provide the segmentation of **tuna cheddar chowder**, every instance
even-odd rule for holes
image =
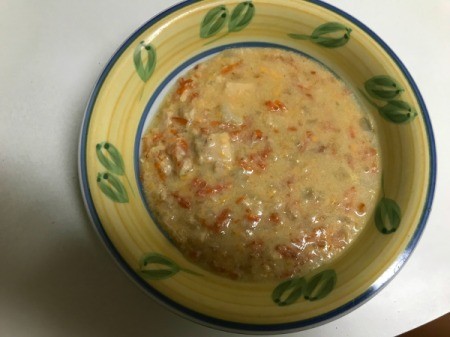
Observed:
[[[313,60],[292,52],[267,48],[240,48],[225,51],[198,65],[177,82],[176,86],[165,100],[142,140],[141,178],[149,206],[158,223],[187,258],[208,270],[230,278],[250,281],[273,280],[304,274],[339,256],[359,234],[371,215],[380,187],[380,154],[378,141],[370,117],[363,112],[349,88],[332,73]]]

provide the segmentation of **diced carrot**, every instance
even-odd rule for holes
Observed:
[[[154,165],[160,179],[164,182],[166,180],[166,176],[159,162],[154,162]]]
[[[159,142],[162,138],[163,140],[163,134],[161,133],[155,133],[152,138],[152,141],[155,143]]]
[[[193,84],[193,80],[192,79],[188,79],[180,78],[179,83],[178,90],[177,88],[177,93],[178,95],[182,95],[187,89],[192,88]]]
[[[182,197],[176,192],[175,192],[171,194],[175,199],[179,205],[181,207],[186,209],[190,209],[191,205],[191,203],[186,199]]]
[[[288,127],[287,130],[290,131],[294,132],[298,130],[298,128],[296,127],[290,126],[292,127]]]
[[[242,62],[243,61],[238,61],[238,62],[231,64],[227,65],[222,68],[220,73],[223,75],[227,74],[231,72],[237,68]]]
[[[214,120],[210,122],[210,126],[213,127],[218,127],[223,123],[220,121]]]
[[[246,214],[245,218],[249,221],[254,222],[258,222],[262,219],[258,216],[253,214]]]
[[[252,132],[252,137],[251,137],[253,141],[259,141],[263,139],[263,134],[261,130],[257,129]]]
[[[177,138],[177,146],[178,146],[185,152],[187,152],[189,148],[189,146],[187,142],[184,138]]]
[[[172,117],[171,120],[176,123],[181,124],[179,125],[186,126],[188,122],[188,120],[187,119],[180,117]]]
[[[245,200],[245,196],[240,196],[242,197],[237,198],[235,202],[236,204],[240,204]]]
[[[298,256],[299,252],[294,246],[282,244],[280,244],[276,246],[275,249],[283,258],[294,259]]]
[[[269,217],[269,221],[274,223],[278,223],[280,222],[280,218],[278,213],[271,213]]]
[[[361,214],[366,212],[366,205],[364,203],[360,203],[357,207],[358,214],[359,213]]]
[[[231,211],[229,208],[225,208],[216,218],[214,224],[212,228],[215,232],[219,232],[225,228],[228,227],[232,219],[232,216]]]
[[[199,178],[194,178],[191,183],[193,187],[195,190],[195,194],[200,197],[206,197],[214,194],[221,193],[221,192],[229,187],[229,184],[219,184],[212,186],[207,184],[207,182]]]
[[[271,101],[270,100],[265,102],[265,105],[270,111],[275,112],[285,111],[287,109],[285,105],[280,101],[279,100]]]

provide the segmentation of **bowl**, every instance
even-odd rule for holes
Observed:
[[[411,254],[424,229],[433,198],[436,172],[436,158],[432,129],[425,105],[417,87],[407,70],[390,48],[366,26],[354,18],[334,7],[319,1],[281,0],[242,1],[230,0],[186,1],[174,6],[150,20],[129,37],[114,55],[99,78],[88,104],[81,131],[79,154],[80,181],[86,207],[93,223],[104,244],[122,269],[150,296],[175,312],[193,321],[222,330],[255,334],[289,332],[313,327],[337,318],[362,304],[373,296],[395,276]],[[187,260],[155,223],[146,202],[139,177],[139,159],[141,139],[164,97],[178,78],[197,63],[223,50],[236,47],[271,47],[296,51],[320,62],[330,69],[351,88],[362,107],[374,117],[381,146],[382,168],[382,194],[367,226],[341,257],[306,275],[277,281],[251,282],[236,281],[210,273]]]

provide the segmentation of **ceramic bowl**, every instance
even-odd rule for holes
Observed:
[[[294,331],[315,326],[336,318],[355,308],[373,296],[398,272],[412,252],[424,228],[431,206],[435,181],[436,161],[432,130],[426,107],[413,80],[401,62],[387,45],[361,22],[337,9],[320,1],[280,0],[257,0],[251,1],[213,0],[183,2],[163,12],[138,29],[116,52],[101,75],[89,101],[81,133],[79,160],[81,185],[87,209],[98,233],[112,255],[126,273],[153,298],[179,314],[199,323],[220,329],[245,333],[269,333]],[[351,87],[363,108],[373,115],[381,143],[383,190],[370,222],[342,257],[302,277],[274,282],[252,283],[235,281],[212,274],[185,259],[154,222],[146,205],[139,178],[139,154],[141,137],[167,91],[180,75],[199,61],[225,49],[233,47],[273,47],[298,51],[324,64]]]

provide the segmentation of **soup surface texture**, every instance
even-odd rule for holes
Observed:
[[[176,87],[166,98],[142,140],[141,178],[149,206],[158,223],[187,258],[209,270],[230,278],[251,281],[280,279],[309,272],[341,254],[355,238],[371,216],[380,187],[380,165],[379,146],[371,119],[361,109],[351,91],[335,75],[313,60],[292,52],[267,48],[239,48],[225,51],[196,66],[177,82]]]

